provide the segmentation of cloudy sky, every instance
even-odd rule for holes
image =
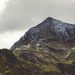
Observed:
[[[36,25],[41,22],[48,17],[52,17],[62,21],[74,24],[75,22],[75,0],[0,0],[0,48],[10,48],[14,42],[18,40],[28,29]]]

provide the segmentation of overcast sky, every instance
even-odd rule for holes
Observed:
[[[0,0],[0,48],[10,48],[14,42],[18,40],[28,29],[36,25],[41,22],[48,17],[52,17],[59,20],[70,23],[74,24],[75,22],[75,0]]]

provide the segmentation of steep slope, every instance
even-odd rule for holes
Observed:
[[[50,17],[49,17],[41,23],[34,27],[28,30],[24,35],[24,36],[21,37],[20,40],[15,43],[11,48],[12,50],[16,48],[20,47],[24,45],[30,44],[32,45],[41,44],[39,43],[43,44],[41,43],[49,45],[51,47],[59,49],[63,49],[66,50],[66,49],[74,47],[75,43],[74,39],[75,41],[75,25],[62,22],[62,21],[57,20]]]

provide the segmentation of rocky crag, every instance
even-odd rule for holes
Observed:
[[[41,23],[34,27],[28,30],[24,35],[24,36],[21,37],[20,40],[15,43],[11,48],[12,49],[14,49],[20,47],[24,45],[26,45],[30,43],[34,45],[35,44],[41,44],[39,43],[47,44],[52,47],[58,48],[61,49],[65,49],[74,47],[75,41],[74,42],[75,38],[75,25],[62,22],[62,21],[57,20],[50,17],[49,17]]]

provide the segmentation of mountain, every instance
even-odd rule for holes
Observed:
[[[20,40],[19,40],[12,46],[10,50],[6,49],[1,49],[0,52],[0,75],[75,75],[75,25],[73,24],[65,23],[61,21],[54,19],[50,17],[49,17],[41,23],[34,27],[28,30],[24,35],[24,36],[21,37]]]
[[[12,51],[14,49],[20,47],[24,45],[31,44],[36,45],[42,43],[43,44],[47,44],[51,47],[57,48],[58,49],[62,49],[66,50],[66,49],[74,47],[75,43],[75,25],[62,22],[62,21],[57,20],[50,17],[49,17],[41,23],[34,27],[28,30],[24,35],[24,36],[21,37],[20,40],[15,43],[11,48]]]
[[[11,49],[15,54],[17,50],[20,53],[18,57],[19,57],[23,60],[34,61],[32,62],[39,63],[47,63],[52,62],[52,63],[65,60],[66,59],[67,59],[70,54],[71,51],[70,50],[75,47],[75,25],[67,23],[65,23],[61,21],[54,19],[50,17],[49,17],[41,23],[34,27],[28,30],[24,35],[24,36],[21,37],[20,40],[17,41],[11,48]]]

